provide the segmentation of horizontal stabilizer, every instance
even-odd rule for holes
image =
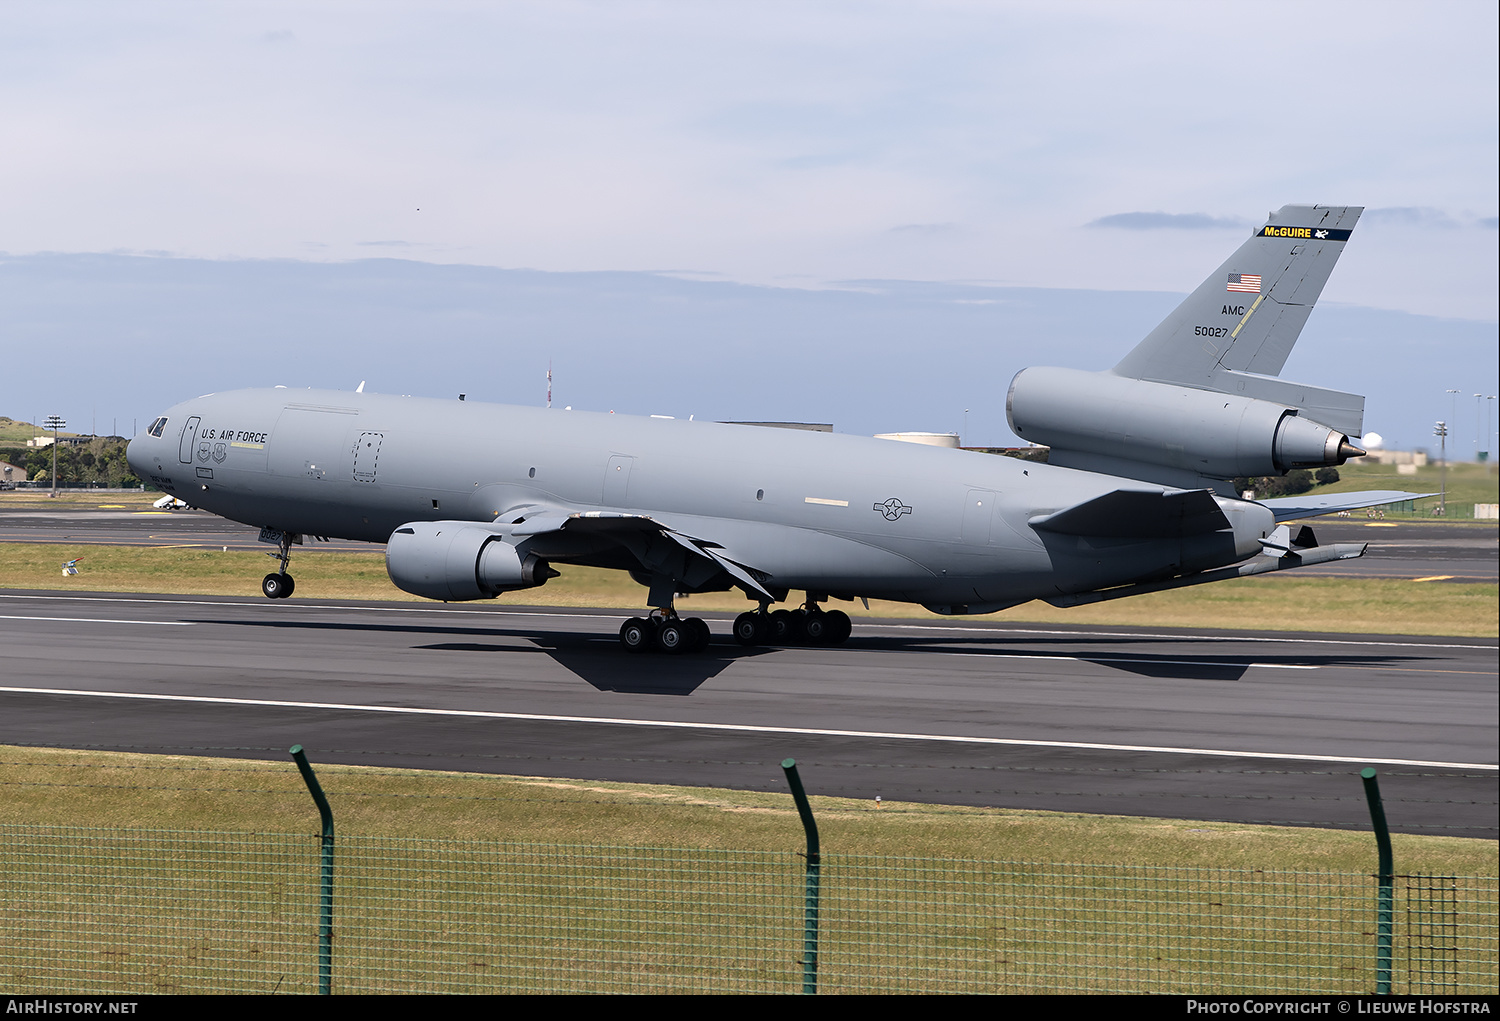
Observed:
[[[1295,539],[1289,539],[1283,526],[1273,538],[1274,542],[1266,542],[1263,554],[1243,564],[1164,580],[1126,585],[1089,592],[1043,597],[1046,602],[1056,607],[1072,607],[1132,596],[1298,568],[1362,557],[1368,544],[1360,543],[1302,546],[1301,541],[1314,541],[1310,529],[1304,528]]]
[[[1169,538],[1215,532],[1231,526],[1209,490],[1149,491],[1121,489],[1050,514],[1030,518],[1029,523],[1033,529],[1077,536],[1110,537]]]
[[[1365,491],[1323,495],[1307,495],[1292,497],[1268,499],[1257,501],[1272,511],[1276,521],[1281,522],[1348,510],[1353,510],[1433,497],[1439,494],[1421,494],[1397,491]]]
[[[1212,378],[1210,388],[1221,392],[1297,407],[1301,415],[1357,438],[1363,433],[1364,397],[1357,395],[1252,373],[1220,370]]]

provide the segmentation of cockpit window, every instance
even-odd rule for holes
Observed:
[[[159,417],[151,423],[146,432],[153,437],[160,438],[163,434],[164,428],[168,421],[166,417]]]

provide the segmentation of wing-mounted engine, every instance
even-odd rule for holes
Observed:
[[[1292,469],[1338,465],[1365,452],[1352,445],[1346,432],[1305,416],[1300,407],[1250,396],[1065,368],[1043,367],[1025,369],[1014,378],[1006,401],[1011,428],[1024,439],[1051,447],[1050,463],[1171,483],[1185,481],[1176,474],[1151,473],[1150,467],[1215,479],[1282,474]]]
[[[428,598],[452,601],[492,598],[504,592],[534,587],[559,574],[545,560],[531,553],[522,552],[498,532],[479,524],[460,521],[411,522],[396,529],[387,543],[386,556],[387,570],[392,582],[404,591]]]

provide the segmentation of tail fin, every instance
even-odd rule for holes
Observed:
[[[1029,368],[1014,377],[1007,400],[1007,416],[1016,435],[1051,447],[1051,463],[1190,489],[1207,485],[1233,496],[1229,480],[1336,464],[1363,453],[1348,439],[1362,434],[1364,397],[1277,378],[1361,213],[1362,207],[1284,206],[1115,367],[1105,373],[1053,368]]]
[[[1219,268],[1112,370],[1118,376],[1236,392],[1244,389],[1219,377],[1226,372],[1278,376],[1364,207],[1287,205],[1275,213]]]

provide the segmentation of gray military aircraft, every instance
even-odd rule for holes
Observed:
[[[1008,421],[1019,436],[1051,448],[1047,463],[856,436],[614,415],[327,390],[255,389],[211,394],[174,406],[130,442],[127,459],[140,477],[198,507],[255,527],[278,548],[279,570],[264,577],[262,590],[270,599],[291,596],[290,550],[306,536],[385,542],[389,576],[402,590],[435,600],[472,600],[543,585],[561,562],[626,570],[645,587],[649,616],[626,620],[619,635],[626,649],[681,652],[708,644],[707,624],[675,613],[675,595],[739,588],[759,607],[736,618],[733,635],[745,645],[792,641],[835,644],[849,637],[850,617],[821,603],[871,597],[918,603],[940,614],[986,614],[1035,599],[1068,606],[1361,556],[1364,545],[1319,545],[1309,527],[1292,534],[1285,521],[1412,498],[1419,494],[1375,492],[1258,501],[1241,499],[1229,480],[1345,463],[1362,431],[1363,397],[1277,379],[1362,210],[1358,207],[1285,206],[1116,366],[1104,372],[1030,367],[1013,378],[1007,400]],[[770,610],[794,589],[807,593],[799,608]]]

